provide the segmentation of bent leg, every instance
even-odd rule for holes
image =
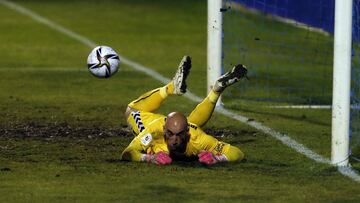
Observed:
[[[147,124],[142,121],[142,116],[143,114],[148,112],[152,112],[159,108],[161,104],[166,98],[168,95],[172,94],[174,88],[173,87],[173,82],[171,82],[165,86],[152,90],[140,96],[140,97],[133,101],[129,103],[127,108],[125,112],[125,118],[129,126],[135,134],[137,134],[141,132],[141,131],[145,129],[146,125]]]
[[[157,119],[161,119],[165,117],[164,115],[151,113],[151,112],[134,111],[132,112],[131,112],[127,119],[127,122],[131,131],[132,131],[135,136],[142,132],[144,130],[148,127],[150,123]]]
[[[200,127],[205,125],[207,121],[211,118],[213,112],[217,101],[220,95],[220,93],[213,90],[211,90],[207,97],[200,103],[198,104],[188,117],[188,121],[197,125]]]
[[[180,95],[184,94],[186,91],[186,79],[188,75],[191,68],[191,58],[188,56],[184,56],[181,61],[173,79],[173,80],[163,87],[158,88],[148,92],[142,95],[138,98],[130,103],[129,103],[125,113],[125,118],[129,118],[128,117],[132,112],[137,111],[152,112],[159,108],[161,104],[165,99],[169,95],[173,94]]]
[[[225,88],[234,84],[243,78],[247,78],[247,68],[243,65],[239,64],[234,66],[231,70],[220,77],[215,83],[213,87],[213,88],[208,95],[201,103],[197,105],[195,109],[193,110],[188,118],[189,122],[193,123],[201,127],[202,126],[206,124],[206,123],[210,118],[214,110],[217,101],[220,95],[225,89]]]
[[[171,82],[165,86],[155,89],[145,93],[135,100],[129,103],[128,105],[131,109],[139,111],[152,112],[159,108],[162,103],[166,98],[168,95],[172,94],[173,88],[173,83]]]

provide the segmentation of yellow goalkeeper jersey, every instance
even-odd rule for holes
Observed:
[[[137,161],[141,161],[142,156],[146,153],[147,154],[155,154],[162,151],[168,153],[169,153],[166,142],[165,141],[163,127],[165,123],[165,116],[159,116],[158,113],[156,118],[146,126],[146,128],[135,137],[126,149],[122,152],[121,159],[126,160]],[[215,155],[224,155],[228,161],[234,161],[243,159],[244,155],[238,148],[231,145],[227,143],[219,141],[215,138],[207,134],[195,124],[189,123],[190,128],[189,129],[190,138],[186,148],[185,155],[190,157],[191,156],[199,154],[203,150],[212,152]]]

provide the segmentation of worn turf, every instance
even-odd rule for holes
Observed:
[[[204,166],[195,161],[191,162],[176,162],[169,166],[160,167],[143,163],[137,163],[123,162],[119,160],[120,149],[124,148],[131,139],[131,134],[123,128],[100,128],[72,127],[65,123],[54,125],[40,125],[32,123],[23,126],[19,125],[9,128],[3,127],[1,131],[3,135],[0,139],[0,172],[1,194],[0,198],[1,202],[36,201],[73,201],[82,202],[125,201],[136,202],[150,200],[154,201],[191,202],[232,202],[236,201],[265,202],[281,202],[285,201],[300,202],[305,201],[326,202],[335,200],[340,202],[349,201],[356,201],[359,197],[357,193],[357,184],[351,181],[345,181],[347,185],[341,185],[345,178],[337,173],[337,169],[326,165],[315,164],[289,149],[283,148],[281,144],[266,136],[245,128],[240,131],[213,128],[206,130],[218,138],[225,140],[235,145],[242,146],[247,155],[247,160],[232,164],[224,164],[211,167]],[[288,154],[285,158],[282,153]]]

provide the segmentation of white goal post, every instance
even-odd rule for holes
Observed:
[[[351,77],[351,60],[352,26],[352,8],[353,0],[335,0],[335,14],[334,37],[334,50],[333,73],[333,89],[332,112],[332,146],[331,161],[333,165],[344,166],[348,165],[349,157],[349,146],[350,124],[350,99]]]
[[[221,10],[223,2],[222,0],[208,0],[208,28],[207,51],[207,87],[208,93],[210,91],[217,78],[221,77],[222,67],[222,62],[223,44],[222,40],[223,32],[222,24],[223,22],[223,18]]]

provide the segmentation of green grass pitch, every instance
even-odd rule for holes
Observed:
[[[125,129],[124,111],[128,103],[144,92],[163,84],[158,81],[123,64],[120,71],[112,78],[105,80],[96,78],[87,73],[86,60],[91,48],[28,17],[0,4],[0,119],[0,202],[225,202],[360,202],[360,184],[342,175],[335,168],[325,164],[316,163],[271,137],[243,124],[215,113],[204,129],[243,149],[247,161],[207,167],[195,162],[179,162],[163,167],[140,163],[120,162],[119,155],[131,140],[131,136]],[[185,53],[193,57],[193,67],[188,84],[190,91],[202,97],[206,95],[206,40],[207,6],[204,0],[156,1],[136,0],[90,1],[51,0],[23,1],[15,2],[35,12],[51,21],[61,25],[99,44],[111,46],[117,51],[130,59],[153,69],[168,78],[172,77],[179,61]],[[287,134],[323,156],[330,158],[330,129],[331,113],[327,110],[284,110],[280,112],[275,110],[250,107],[245,108],[229,101],[228,107],[252,119],[259,121],[276,130]],[[196,104],[183,97],[170,97],[159,111],[165,114],[175,110],[189,113]],[[239,83],[251,86],[251,81]]]

